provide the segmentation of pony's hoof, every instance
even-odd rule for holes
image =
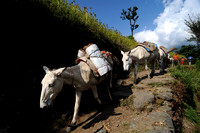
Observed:
[[[134,84],[138,84],[140,80],[136,80],[135,82],[134,80]]]
[[[71,131],[71,127],[67,127],[66,130],[67,133],[69,133]]]

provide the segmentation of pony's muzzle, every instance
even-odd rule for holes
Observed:
[[[47,106],[47,104],[41,101],[40,104],[40,108],[48,107]]]
[[[130,70],[127,68],[122,69],[125,71],[126,71]]]
[[[47,100],[49,101],[40,101],[40,108],[48,107],[46,108],[48,108],[52,106],[53,105],[51,100]]]

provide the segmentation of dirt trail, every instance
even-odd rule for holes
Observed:
[[[75,128],[71,133],[102,133],[106,131],[110,130],[110,133],[120,133],[145,132],[152,133],[167,132],[165,133],[171,132],[175,132],[175,131],[171,116],[171,103],[173,99],[173,92],[170,86],[174,79],[171,76],[168,72],[164,74],[159,74],[159,71],[156,71],[155,75],[152,79],[148,79],[146,71],[138,72],[138,77],[140,78],[140,82],[133,85],[133,72],[130,73],[128,78],[119,81],[120,85],[116,87],[115,92],[112,92],[113,96],[118,96],[120,95],[125,96],[129,95],[128,97],[120,100],[120,105],[116,106],[111,104],[112,105],[107,106],[101,111],[95,111],[88,114],[80,115],[77,122],[77,126]]]

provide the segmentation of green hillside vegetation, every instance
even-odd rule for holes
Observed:
[[[114,28],[109,28],[108,25],[105,24],[100,21],[101,20],[96,19],[96,14],[89,11],[87,7],[85,7],[82,10],[78,4],[73,4],[73,2],[66,1],[60,0],[48,0],[42,1],[44,0],[39,0],[40,4],[41,4],[48,8],[50,12],[52,12],[54,16],[58,18],[62,21],[70,22],[73,25],[80,27],[80,30],[85,31],[89,31],[95,34],[98,39],[103,40],[108,40],[113,44],[115,44],[121,48],[125,50],[129,50],[132,49],[137,46],[137,42],[121,35],[119,31],[112,29]]]
[[[198,133],[200,130],[200,118],[199,114],[200,110],[200,76],[199,78],[200,72],[200,60],[198,61],[197,61],[195,65],[189,66],[182,66],[178,65],[178,66],[171,69],[172,75],[174,77],[178,80],[180,80],[184,85],[185,86],[182,91],[186,94],[185,95],[182,100],[182,105],[184,108],[184,116],[196,125],[197,131]]]

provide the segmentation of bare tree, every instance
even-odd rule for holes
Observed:
[[[126,19],[130,21],[131,34],[133,37],[133,30],[137,29],[139,26],[140,25],[136,24],[136,22],[139,17],[137,14],[137,12],[136,12],[138,9],[135,5],[132,10],[131,6],[129,9],[128,7],[128,11],[125,11],[123,8],[122,11],[121,15],[123,16],[119,17],[123,19],[121,20],[126,20]]]

